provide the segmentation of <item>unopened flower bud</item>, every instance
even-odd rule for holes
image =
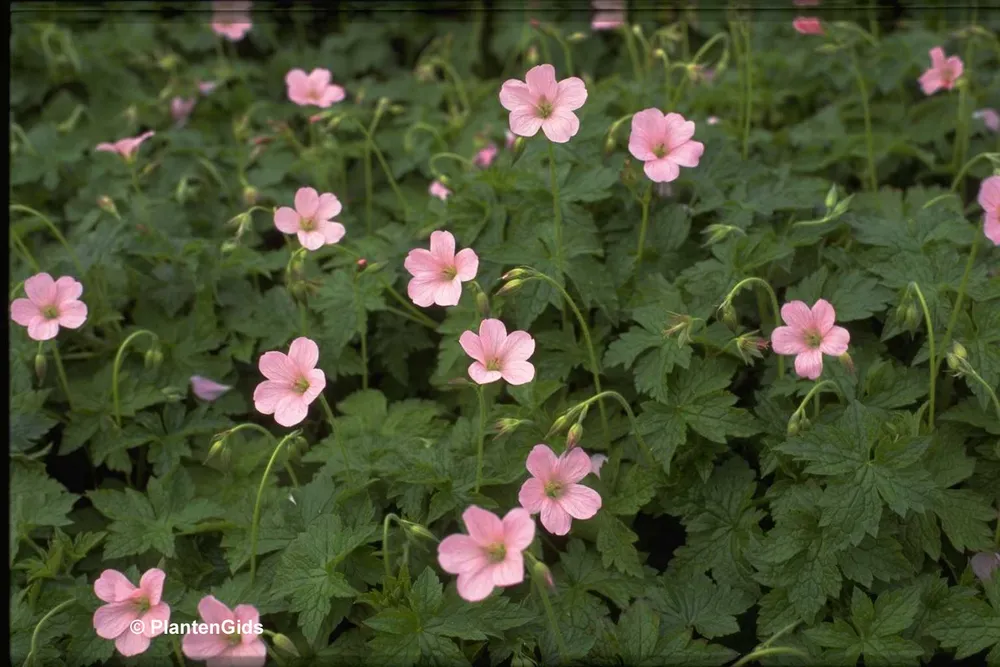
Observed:
[[[560,432],[567,428],[569,424],[570,419],[568,414],[559,417],[554,421],[549,431],[548,435],[552,435]]]
[[[436,542],[437,540],[436,536],[424,526],[417,523],[404,520],[400,520],[400,524],[408,534],[421,539]]]
[[[189,199],[190,188],[189,183],[189,178],[185,176],[179,180],[175,190],[175,198],[178,203],[183,204]]]
[[[271,638],[273,646],[290,655],[297,657],[301,656],[295,645],[290,638],[280,633],[272,633]]]
[[[910,298],[906,298],[898,307],[896,313],[898,319],[905,329],[909,331],[913,331],[919,328],[920,321],[918,309]]]
[[[958,372],[963,370],[968,356],[966,348],[958,341],[954,341],[951,348],[946,355],[946,361],[949,368],[953,371]]]
[[[633,25],[631,29],[633,34],[636,36],[642,36],[643,32],[641,26],[637,24]]]
[[[230,431],[225,431],[214,438],[210,447],[208,454],[206,458],[206,462],[215,456],[220,456],[227,447]]]
[[[655,48],[652,53],[654,58],[662,59],[666,57],[665,51],[661,48]]]
[[[846,369],[850,373],[854,375],[856,371],[855,366],[853,360],[851,356],[847,351],[842,354],[838,358],[840,362]]]
[[[609,135],[606,139],[604,145],[604,150],[605,154],[610,154],[615,150],[616,146],[616,142],[613,136]]]
[[[568,450],[578,445],[583,435],[583,427],[578,421],[568,430],[566,441],[566,449]]]
[[[720,317],[724,324],[732,330],[735,330],[738,324],[737,315],[735,309],[730,301],[725,301],[719,309]]]
[[[745,234],[742,230],[736,226],[723,224],[709,224],[702,233],[708,237],[704,245],[712,245],[723,240],[733,233]]]
[[[356,266],[358,271],[364,271],[368,264],[367,260],[364,258],[359,258],[356,262]]]
[[[389,112],[394,115],[399,115],[405,112],[405,106],[398,104],[394,104],[389,107]]]
[[[497,296],[503,296],[511,293],[517,290],[525,282],[521,279],[514,279],[509,281],[501,287],[501,289],[497,292]]]
[[[528,276],[528,271],[522,268],[514,268],[502,275],[502,280],[506,281],[514,279],[523,278]]]
[[[586,34],[578,31],[569,35],[566,40],[570,43],[577,43],[583,41],[587,38]]]
[[[97,205],[101,210],[117,217],[118,217],[118,212],[114,202],[108,195],[101,195],[97,200]]]
[[[763,351],[767,349],[768,345],[767,340],[753,334],[745,334],[737,337],[737,351],[746,364],[750,365],[753,358],[763,358]]]
[[[811,425],[805,414],[798,411],[796,411],[788,421],[787,429],[787,434],[793,436],[807,429]]]
[[[528,64],[533,66],[537,64],[539,59],[538,52],[537,48],[532,44],[527,50],[525,58]]]
[[[125,110],[124,114],[129,124],[134,125],[138,120],[138,109],[133,105],[131,105]]]
[[[39,383],[43,383],[47,372],[47,360],[46,355],[39,351],[35,356],[34,361],[34,370]]]
[[[489,314],[490,310],[489,298],[485,293],[479,292],[476,296],[476,302],[477,312],[481,315],[485,316]]]
[[[154,345],[144,354],[144,367],[151,370],[158,368],[163,360],[163,355],[158,345]]]
[[[694,321],[692,317],[683,314],[671,313],[671,317],[669,321],[670,326],[663,332],[663,335],[669,337],[674,335],[678,335],[678,344],[682,346],[687,344],[691,339],[691,331]]]
[[[832,184],[827,194],[825,200],[825,206],[828,212],[836,205],[837,201],[837,189],[836,184]]]
[[[173,54],[169,54],[159,59],[158,66],[162,69],[168,71],[172,70],[179,64],[179,58]]]
[[[254,206],[257,202],[260,194],[258,190],[251,185],[246,185],[243,190],[243,199],[247,206]]]
[[[228,254],[236,250],[240,245],[238,240],[232,239],[224,241],[221,245],[220,250],[222,254]]]
[[[161,389],[161,392],[168,402],[178,402],[184,399],[186,392],[178,387],[168,386]]]
[[[501,418],[494,424],[494,429],[498,437],[511,433],[526,421],[513,418]]]
[[[537,559],[532,566],[532,576],[546,585],[550,589],[554,589],[555,587],[553,578],[550,570],[545,563]]]

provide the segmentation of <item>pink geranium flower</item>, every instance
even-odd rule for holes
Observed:
[[[438,198],[443,201],[447,199],[451,195],[451,191],[439,181],[435,180],[430,185],[428,190],[431,195]]]
[[[973,118],[982,120],[987,128],[994,132],[1000,131],[1000,114],[994,108],[985,108],[975,111],[973,114]]]
[[[434,231],[430,238],[430,250],[419,248],[411,250],[404,261],[404,266],[413,277],[408,284],[408,293],[413,303],[424,308],[434,304],[442,306],[453,306],[458,304],[462,291],[461,283],[473,280],[477,273],[479,260],[477,255],[470,247],[455,253],[455,237],[448,231]]]
[[[557,457],[547,445],[537,444],[526,459],[526,467],[532,476],[521,487],[518,498],[522,506],[532,514],[541,513],[541,524],[552,534],[565,535],[569,532],[573,519],[591,519],[602,506],[602,499],[598,492],[577,482],[593,471],[590,457],[580,448],[572,448]]]
[[[161,600],[165,574],[161,569],[153,568],[143,573],[138,589],[120,572],[110,569],[104,570],[93,586],[94,593],[101,600],[107,603],[96,610],[93,616],[93,625],[97,635],[103,639],[114,640],[117,651],[124,656],[139,655],[148,649],[152,638],[164,632],[170,617],[170,606]],[[153,627],[154,619],[158,623]],[[139,632],[132,631],[141,628]]]
[[[498,147],[493,142],[478,151],[474,159],[474,164],[485,168],[489,166],[494,160],[498,152]]]
[[[1000,552],[982,552],[974,555],[970,560],[971,567],[976,577],[985,582],[991,578],[993,574],[1000,566]]]
[[[277,423],[282,426],[290,427],[299,423],[306,417],[309,405],[321,394],[326,384],[324,371],[317,368],[319,350],[316,342],[304,337],[299,337],[292,342],[287,355],[276,351],[268,351],[259,359],[259,370],[267,379],[256,387],[253,397],[256,409],[263,414],[273,414]]]
[[[134,158],[135,153],[143,142],[156,134],[152,131],[148,131],[138,136],[130,138],[124,138],[112,143],[104,142],[97,145],[96,150],[102,152],[113,152],[117,153],[127,161],[131,162]]]
[[[477,506],[470,506],[461,515],[469,535],[455,534],[447,537],[438,545],[438,558],[442,569],[451,574],[458,574],[457,589],[460,596],[467,601],[474,602],[485,599],[495,587],[511,586],[521,583],[524,577],[523,552],[534,539],[535,525],[528,512],[520,508],[511,509],[502,520],[496,515]]]
[[[1000,246],[1000,176],[994,175],[984,180],[981,184],[977,199],[984,212],[984,229],[986,237],[996,245]]]
[[[535,372],[534,366],[526,360],[534,353],[535,341],[526,331],[515,331],[508,336],[504,324],[499,319],[485,319],[480,323],[479,336],[471,331],[465,331],[460,338],[460,343],[465,352],[476,361],[469,366],[468,373],[472,380],[479,384],[486,384],[494,382],[502,378],[512,385],[521,385],[531,381]]]
[[[602,31],[615,29],[624,25],[626,18],[625,3],[621,0],[592,0],[592,6],[595,10],[591,25],[593,31]]]
[[[208,401],[213,401],[217,399],[227,392],[232,389],[232,386],[221,384],[204,377],[195,375],[190,377],[190,381],[193,393],[200,399]]]
[[[821,35],[825,32],[819,17],[798,17],[793,20],[793,26],[795,30],[801,34],[812,35]]]
[[[72,277],[64,276],[55,281],[49,273],[39,273],[27,279],[23,285],[27,298],[16,298],[11,305],[11,317],[17,324],[27,327],[29,337],[37,341],[50,340],[58,334],[60,326],[76,330],[85,322],[88,312],[87,306],[79,299],[83,290],[83,285]]]
[[[295,68],[289,71],[285,78],[289,100],[296,104],[303,106],[313,105],[326,108],[345,99],[345,91],[341,86],[331,83],[331,74],[329,70],[320,68],[314,69],[307,75],[302,69]]]
[[[579,120],[573,112],[583,106],[587,98],[587,91],[584,83],[580,78],[572,77],[556,82],[554,66],[548,64],[535,66],[527,72],[525,82],[512,79],[503,84],[499,96],[502,106],[510,112],[509,116],[510,130],[517,135],[527,137],[534,136],[540,128],[548,139],[556,143],[565,143],[579,131]]]
[[[174,97],[171,101],[170,109],[171,115],[178,125],[182,125],[186,122],[192,111],[196,102],[195,98],[186,99],[179,97]]]
[[[778,327],[772,332],[771,340],[774,351],[783,355],[796,355],[795,370],[799,376],[814,380],[821,375],[823,364],[822,355],[839,356],[846,353],[850,339],[850,334],[845,328],[834,325],[836,314],[831,304],[823,299],[819,299],[811,309],[802,301],[793,301],[785,304],[781,309],[781,316],[786,325]]]
[[[608,459],[607,455],[599,454],[595,454],[590,457],[590,465],[591,467],[590,472],[599,478],[601,469]]]
[[[213,4],[214,13],[211,28],[217,34],[231,41],[240,41],[253,26],[249,14],[251,2],[245,1],[232,1],[216,0]]]
[[[259,636],[263,629],[260,623],[258,610],[254,606],[243,604],[232,610],[213,596],[203,597],[197,606],[202,622],[217,631],[208,633],[189,633],[184,636],[182,642],[183,653],[187,658],[198,661],[206,661],[210,667],[264,667],[267,655],[266,645]]]
[[[653,182],[671,182],[679,176],[680,167],[693,167],[697,166],[704,151],[704,144],[691,140],[695,131],[695,123],[676,113],[664,114],[656,108],[648,108],[633,115],[629,146],[629,151],[636,158],[644,162],[644,172]]]
[[[294,200],[295,208],[281,207],[275,211],[274,222],[277,229],[286,234],[296,234],[302,246],[309,250],[316,250],[325,245],[337,244],[347,232],[341,223],[331,220],[341,212],[342,206],[337,197],[329,192],[321,195],[312,187],[304,187],[297,190]]]
[[[945,57],[942,47],[936,47],[930,50],[932,65],[918,80],[925,95],[931,95],[941,89],[951,90],[964,71],[963,61],[957,56]]]

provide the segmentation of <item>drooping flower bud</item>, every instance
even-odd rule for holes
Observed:
[[[719,307],[720,318],[726,326],[733,330],[735,330],[738,325],[737,315],[735,309],[730,301],[726,301]]]
[[[497,437],[503,436],[513,432],[515,430],[526,421],[513,418],[501,418],[495,423],[494,427]]]
[[[566,449],[568,450],[576,447],[579,443],[582,437],[584,429],[580,423],[576,422],[568,431],[566,441]]]
[[[959,341],[954,341],[950,349],[946,354],[946,361],[949,368],[956,373],[960,373],[964,371],[964,367],[967,363],[968,354],[966,349]]]
[[[434,542],[438,541],[437,537],[423,525],[405,520],[399,520],[400,524],[408,534],[418,538]]]
[[[543,584],[550,589],[554,589],[555,587],[554,581],[550,570],[546,564],[539,560],[535,560],[532,566],[532,577]]]
[[[158,345],[155,344],[147,350],[144,356],[144,365],[146,369],[152,370],[158,368],[163,359],[163,354]]]
[[[244,202],[249,206],[253,206],[257,203],[259,196],[259,190],[253,186],[248,184],[243,188],[243,192],[242,194]]]
[[[828,212],[836,205],[838,196],[836,184],[832,184],[826,196],[825,201],[825,206]]]
[[[275,647],[288,654],[297,657],[301,656],[295,645],[290,638],[280,633],[272,633],[271,636],[272,643]]]
[[[517,290],[524,282],[524,280],[518,279],[513,279],[505,283],[497,293],[497,296],[503,296],[511,293]]]
[[[97,200],[97,205],[101,210],[114,216],[119,218],[119,214],[113,200],[107,195],[101,195]]]
[[[47,372],[47,359],[45,354],[40,351],[35,355],[34,362],[34,370],[39,383],[43,383]]]
[[[483,316],[487,316],[490,311],[490,306],[488,297],[484,292],[479,292],[476,296],[476,304],[478,313]]]

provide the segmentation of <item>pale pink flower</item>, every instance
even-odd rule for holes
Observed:
[[[984,212],[984,231],[988,239],[996,245],[1000,246],[1000,176],[994,175],[984,180],[981,184],[977,199]]]
[[[1000,131],[1000,114],[994,108],[985,108],[975,111],[973,114],[973,118],[981,120],[989,130],[996,132]]]
[[[469,366],[468,373],[472,380],[479,384],[486,384],[494,382],[502,378],[512,385],[522,385],[534,379],[535,368],[528,360],[535,350],[535,340],[525,331],[515,331],[508,335],[503,322],[497,319],[485,319],[480,323],[479,336],[471,331],[465,331],[460,338],[460,344],[466,353],[476,361]]]
[[[461,516],[469,534],[453,534],[442,540],[438,547],[438,559],[442,569],[449,573],[458,575],[457,588],[459,595],[467,601],[475,602],[487,598],[495,587],[505,587],[521,583],[524,578],[523,552],[534,539],[535,525],[528,512],[520,508],[511,509],[502,520],[491,512],[474,505],[467,508]]]
[[[850,335],[846,328],[834,325],[836,314],[832,304],[821,298],[810,309],[804,302],[796,300],[785,304],[781,309],[781,316],[786,325],[778,327],[772,332],[771,339],[774,352],[784,355],[796,355],[795,370],[799,376],[814,380],[821,375],[823,364],[822,354],[839,357],[847,351]]]
[[[199,81],[197,84],[200,93],[204,95],[208,95],[212,93],[217,87],[217,82],[211,81]]]
[[[498,152],[498,147],[492,142],[478,151],[474,159],[475,164],[484,168],[489,166],[493,162],[496,157]]]
[[[531,514],[541,513],[541,524],[552,534],[565,535],[569,532],[573,518],[583,520],[592,518],[602,506],[602,499],[598,492],[577,482],[592,472],[591,458],[580,448],[573,448],[557,457],[547,445],[537,444],[527,456],[526,467],[533,477],[525,481],[519,492],[519,502]]]
[[[228,391],[232,389],[232,386],[221,384],[207,378],[196,375],[190,377],[190,383],[194,394],[199,398],[203,400],[210,401],[216,400]]]
[[[131,161],[134,157],[135,153],[143,142],[156,134],[152,131],[148,131],[136,137],[124,138],[112,143],[104,142],[97,145],[96,150],[102,152],[112,152],[117,153],[127,161]]]
[[[122,656],[132,656],[140,654],[149,648],[152,638],[164,632],[171,613],[169,605],[161,600],[165,574],[162,570],[155,568],[147,570],[142,576],[139,587],[135,587],[122,573],[111,569],[104,570],[93,586],[94,594],[106,604],[98,608],[93,615],[93,626],[98,636],[104,639],[114,640],[116,648]],[[153,627],[153,620],[157,621],[156,628]],[[132,631],[141,628],[140,632]]]
[[[306,417],[309,405],[319,396],[326,386],[325,373],[316,367],[320,355],[316,342],[304,337],[299,337],[292,342],[287,355],[276,351],[268,351],[259,359],[259,370],[267,379],[256,387],[253,397],[256,409],[263,414],[274,414],[275,420],[281,426],[290,427],[299,423]]]
[[[295,208],[281,207],[275,211],[274,222],[277,229],[286,234],[296,234],[302,246],[309,250],[316,250],[325,245],[337,244],[347,232],[342,224],[331,219],[341,212],[342,206],[337,197],[329,192],[321,195],[312,187],[304,187],[297,190],[294,200]]]
[[[704,150],[704,145],[700,142],[692,140],[695,130],[695,123],[684,119],[682,115],[675,113],[664,114],[656,108],[648,108],[633,115],[629,145],[629,151],[635,158],[644,161],[644,173],[654,182],[671,182],[679,176],[680,167],[697,167]]]
[[[178,125],[182,125],[186,122],[192,111],[196,102],[195,98],[186,99],[179,97],[175,97],[171,100],[170,109],[171,114],[174,120]]]
[[[508,129],[509,130],[505,130],[505,147],[508,151],[513,148],[517,138],[517,135],[516,135]]]
[[[27,298],[18,298],[11,303],[11,316],[13,321],[20,325],[27,327],[29,337],[37,341],[50,340],[58,334],[60,326],[76,330],[85,322],[88,312],[87,306],[79,299],[84,288],[80,282],[69,276],[63,276],[55,281],[49,273],[39,273],[27,279],[23,285]]]
[[[931,95],[941,89],[951,90],[964,71],[963,61],[957,56],[945,57],[942,47],[935,47],[929,51],[932,63],[931,67],[919,78],[919,82],[925,95]]]
[[[709,116],[707,119],[707,124],[712,126],[716,125],[720,122],[718,117],[716,116]]]
[[[434,231],[430,237],[430,249],[416,248],[409,252],[404,262],[404,267],[413,277],[408,284],[408,295],[417,306],[426,307],[435,304],[442,306],[453,306],[458,304],[462,289],[461,283],[472,280],[476,277],[479,260],[477,255],[470,247],[455,253],[455,237],[448,231]]]
[[[313,105],[326,108],[345,99],[345,91],[341,86],[331,83],[331,74],[329,70],[320,68],[314,69],[307,75],[302,69],[295,68],[289,71],[285,78],[288,96],[291,101],[301,106]]]
[[[592,30],[597,31],[612,30],[620,27],[624,25],[626,20],[625,2],[621,0],[592,0],[592,6],[595,11],[591,24]]]
[[[430,185],[428,191],[431,195],[443,201],[444,201],[451,195],[451,191],[444,184],[437,180],[434,180]]]
[[[252,2],[244,1],[233,1],[215,0],[213,4],[213,19],[211,25],[212,30],[217,34],[231,41],[237,41],[242,40],[252,27],[252,23],[249,13]]]
[[[607,455],[599,454],[595,454],[590,457],[590,472],[599,478],[601,469],[608,459]]]
[[[984,552],[975,554],[970,560],[971,567],[976,577],[985,582],[991,578],[993,574],[1000,566],[1000,552]]]
[[[261,629],[258,610],[251,605],[241,604],[232,610],[213,596],[209,595],[202,598],[198,605],[198,611],[203,623],[209,624],[209,630],[218,630],[213,633],[200,633],[192,632],[183,636],[182,645],[184,655],[191,660],[206,661],[209,667],[264,667],[267,655],[266,645],[259,636]]]
[[[582,107],[587,98],[587,91],[584,83],[580,78],[572,77],[556,82],[554,66],[548,64],[534,66],[527,72],[525,81],[510,79],[503,84],[499,96],[502,106],[510,112],[509,116],[510,130],[517,135],[527,137],[534,136],[540,128],[549,140],[556,143],[565,143],[579,131],[579,118],[572,112]]]
[[[793,26],[795,30],[801,34],[810,35],[821,35],[825,33],[821,20],[817,17],[798,17],[793,20]]]

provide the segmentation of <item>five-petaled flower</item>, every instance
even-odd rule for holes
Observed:
[[[162,570],[153,567],[142,575],[139,587],[134,586],[122,573],[112,569],[105,569],[94,583],[93,588],[95,595],[106,604],[98,608],[93,615],[93,626],[98,636],[104,639],[114,640],[117,651],[124,656],[139,655],[148,649],[152,638],[164,632],[169,621],[171,611],[169,605],[161,600],[165,574]]]
[[[438,559],[441,566],[448,573],[458,575],[457,588],[459,595],[464,599],[471,602],[483,600],[497,587],[511,586],[521,583],[524,577],[523,552],[534,539],[535,525],[528,512],[520,508],[511,509],[502,520],[495,514],[474,505],[467,508],[461,515],[469,535],[453,534],[442,540],[438,547]]]
[[[796,355],[795,370],[799,376],[814,380],[820,376],[823,366],[823,354],[839,357],[847,351],[850,335],[846,329],[835,325],[836,314],[832,304],[821,298],[810,308],[802,301],[793,301],[785,304],[781,309],[781,316],[786,325],[778,327],[772,332],[771,339],[774,352],[784,355]]]
[[[345,234],[345,228],[341,223],[331,220],[341,212],[342,206],[338,198],[329,192],[321,195],[312,187],[304,187],[297,190],[294,200],[295,208],[281,207],[275,211],[274,222],[277,229],[286,234],[296,234],[302,246],[309,250],[316,250],[325,245],[337,244]]]
[[[211,27],[215,33],[231,41],[237,41],[242,40],[252,27],[252,23],[249,13],[252,2],[247,1],[225,0],[215,0],[213,4],[213,16]]]
[[[266,645],[256,631],[259,627],[259,614],[257,609],[251,605],[241,604],[232,609],[210,595],[203,598],[198,605],[198,611],[202,620],[214,632],[204,633],[191,632],[183,637],[182,645],[184,655],[190,659],[198,661],[206,661],[210,667],[261,667],[265,664],[267,655]],[[233,628],[236,632],[226,633],[225,628]]]
[[[459,342],[466,353],[475,360],[469,367],[468,372],[472,380],[479,384],[487,384],[503,379],[512,385],[521,385],[531,381],[534,377],[535,371],[534,366],[526,360],[534,353],[535,341],[526,331],[515,331],[508,335],[503,322],[497,319],[484,319],[481,323],[478,335],[471,331],[465,331],[461,336]]]
[[[995,245],[1000,246],[1000,175],[994,175],[984,180],[981,184],[977,199],[984,212],[984,232],[988,239]]]
[[[312,105],[326,108],[345,99],[345,91],[341,86],[331,83],[331,74],[329,70],[320,68],[314,69],[307,75],[302,69],[295,68],[289,71],[286,75],[285,80],[289,99],[296,104],[302,106]]]
[[[932,63],[931,67],[919,78],[919,82],[925,95],[931,95],[941,89],[951,90],[964,71],[963,61],[957,56],[945,57],[942,47],[935,47],[929,51]]]
[[[417,306],[426,307],[435,304],[442,306],[453,306],[458,304],[462,289],[461,283],[473,280],[477,273],[479,260],[477,255],[470,247],[455,253],[455,237],[448,231],[434,231],[430,238],[430,249],[416,248],[409,252],[404,262],[404,267],[413,277],[408,284],[408,295]]]
[[[644,161],[644,173],[654,182],[671,182],[679,176],[680,167],[697,167],[704,150],[704,144],[692,140],[695,130],[695,123],[676,113],[664,114],[656,108],[648,108],[633,115],[629,143],[629,151],[635,158]]]
[[[299,337],[292,342],[287,355],[277,351],[266,352],[259,360],[259,370],[267,379],[256,387],[253,397],[256,409],[263,414],[273,414],[277,423],[282,426],[290,427],[299,423],[306,417],[309,405],[321,394],[326,384],[325,373],[316,367],[320,355],[316,342],[304,337]]]
[[[15,323],[27,327],[29,337],[37,341],[50,340],[56,336],[61,326],[76,330],[85,322],[88,312],[87,306],[79,300],[83,290],[83,285],[72,277],[64,276],[55,281],[49,273],[39,273],[27,279],[23,285],[27,298],[16,298],[11,305],[11,317]]]
[[[117,153],[127,161],[131,162],[134,158],[136,152],[142,143],[155,135],[155,131],[148,131],[138,136],[120,139],[114,142],[103,142],[97,145],[95,150],[102,152],[110,152]]]
[[[499,96],[502,106],[509,111],[509,122],[511,131],[518,136],[533,137],[540,128],[549,140],[556,143],[565,143],[579,131],[580,121],[573,112],[582,107],[588,97],[584,82],[579,77],[572,77],[556,82],[554,66],[548,64],[534,66],[527,72],[525,81],[510,79],[503,84]]]
[[[537,444],[527,456],[526,467],[533,477],[525,481],[520,490],[518,498],[522,506],[532,514],[540,513],[541,523],[552,534],[565,535],[569,532],[573,519],[591,519],[602,506],[602,499],[598,492],[578,482],[594,471],[591,458],[579,447],[572,448],[557,457],[547,445]]]

